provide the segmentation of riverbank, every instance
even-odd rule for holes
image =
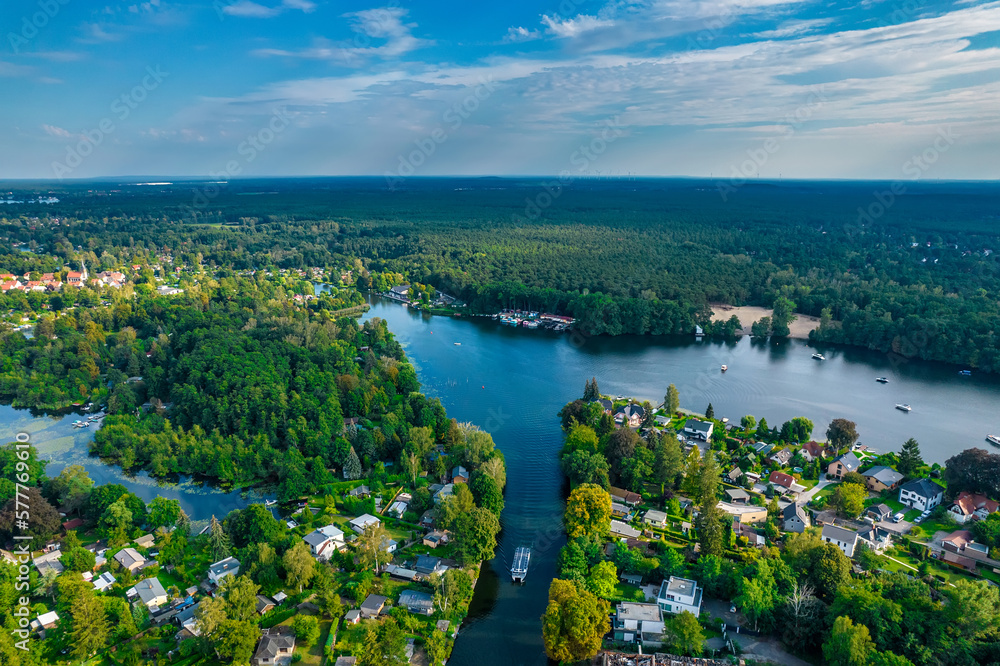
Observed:
[[[736,335],[749,335],[752,324],[764,317],[771,317],[774,309],[755,306],[733,306],[722,304],[712,304],[712,321],[725,321],[735,315],[739,319],[743,329]],[[796,313],[795,318],[789,325],[790,333],[788,338],[807,340],[810,332],[819,328],[821,320],[817,317]]]

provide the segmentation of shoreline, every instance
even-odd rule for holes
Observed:
[[[750,326],[764,316],[770,317],[773,313],[773,309],[756,306],[733,306],[726,304],[714,303],[710,305],[712,312],[712,321],[725,321],[735,314],[739,319],[743,329],[737,332],[738,336],[750,334]],[[795,319],[789,324],[790,332],[788,338],[808,340],[810,332],[819,328],[820,318],[795,312]]]

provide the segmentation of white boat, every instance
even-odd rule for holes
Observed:
[[[826,360],[824,355],[823,355],[819,353],[813,353],[812,358],[816,360],[822,360],[820,361]]]
[[[912,410],[911,406],[908,404],[897,404],[896,403],[895,408],[902,411],[908,412]]]
[[[721,371],[724,372],[725,372],[728,370],[728,366],[724,364],[721,367]]]
[[[889,380],[885,377],[877,377],[876,380],[877,382],[882,383],[884,384],[889,382]]]
[[[511,575],[514,582],[524,583],[528,569],[530,558],[530,548],[523,546],[519,546],[515,552],[513,562],[511,566]]]
[[[454,345],[457,346],[461,346],[462,343],[459,342],[455,342]]]
[[[986,440],[995,446],[1000,447],[1000,436],[994,435],[987,435]]]

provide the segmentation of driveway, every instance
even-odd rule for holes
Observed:
[[[797,496],[796,504],[803,505],[811,501],[814,496],[826,486],[836,482],[836,479],[829,479],[824,472],[822,477],[813,488]]]

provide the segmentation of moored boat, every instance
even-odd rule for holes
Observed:
[[[986,440],[995,446],[1000,447],[1000,436],[994,435],[987,435]]]
[[[724,364],[721,367],[721,371],[724,372],[725,372],[728,370],[728,366]]]
[[[896,409],[907,412],[912,411],[912,407],[908,404],[903,403],[905,404],[896,404],[895,407]]]
[[[876,380],[877,382],[882,383],[884,384],[889,382],[889,380],[885,377],[877,377]]]
[[[824,355],[823,355],[819,353],[813,353],[812,358],[816,360],[822,360],[820,361],[826,360]]]

